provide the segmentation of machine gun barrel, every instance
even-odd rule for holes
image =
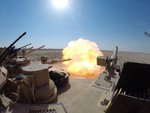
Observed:
[[[30,43],[26,45],[12,51],[11,51],[9,55],[11,55],[11,58],[13,58],[17,55],[18,51],[19,51],[27,46],[31,45],[32,44]]]
[[[13,52],[15,48],[15,46],[14,46],[10,48],[9,51],[6,52],[6,56],[13,53]],[[5,56],[4,58],[6,58]]]
[[[0,57],[0,66],[2,62],[8,54],[10,50],[17,41],[23,37],[26,33],[25,31],[22,35],[21,35],[11,44],[9,46],[2,54]]]
[[[33,49],[33,45],[32,47],[26,49],[29,50]]]
[[[16,53],[20,50],[32,44],[30,43],[26,45],[14,50],[12,53]]]

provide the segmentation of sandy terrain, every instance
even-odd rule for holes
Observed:
[[[146,63],[150,64],[150,54],[146,53],[140,53],[130,52],[126,52],[118,51],[118,65],[122,66],[124,62],[128,62],[126,61],[133,62]],[[28,58],[32,61],[37,61],[38,59],[38,62],[41,58],[41,56],[47,56],[51,62],[52,59],[60,59],[61,61],[62,57],[62,49],[40,49],[42,50],[37,50],[27,55],[27,59]],[[113,51],[102,50],[102,51],[104,55],[104,56],[109,57],[113,54]]]
[[[118,60],[117,64],[121,67],[122,70],[123,64],[125,62],[131,62],[146,63],[150,64],[150,54],[142,53],[126,52],[118,51]],[[40,62],[41,57],[44,56],[48,57],[49,59],[47,60],[52,61],[54,59],[56,59],[61,60],[62,58],[62,49],[42,49],[34,51],[26,56],[30,61],[31,59],[31,63],[36,62]],[[52,70],[57,69],[62,69],[66,70],[64,66],[61,62],[53,64],[52,63],[52,68],[51,68]],[[113,53],[113,51],[110,51],[104,50],[102,51],[105,57],[110,57]],[[71,74],[71,77],[76,78],[78,78],[83,77],[78,75],[72,74]],[[101,67],[101,72],[99,73],[102,73],[105,69],[105,67]],[[96,78],[98,75],[94,76],[90,78]]]

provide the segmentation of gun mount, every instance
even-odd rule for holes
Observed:
[[[30,60],[25,56],[31,53],[44,47],[45,46],[42,46],[36,49],[32,49],[33,47],[28,49],[26,53],[26,47],[30,45],[32,45],[30,44],[32,43],[28,44],[17,49],[15,49],[14,45],[9,51],[7,54],[7,56],[3,62],[3,67],[4,65],[7,69],[8,71],[8,75],[11,79],[12,78],[16,76],[22,71],[22,67],[26,66],[30,64]],[[21,49],[23,52],[21,53],[25,53],[19,56],[18,54],[20,54]]]
[[[25,48],[30,45],[32,44],[30,43],[26,45],[19,48],[13,50],[9,55],[11,55],[11,58],[17,57],[19,51]]]
[[[11,44],[9,46],[1,55],[0,58],[0,64],[2,67],[2,63],[3,61],[11,51],[16,47],[13,45],[27,33],[25,32],[20,36]]]
[[[116,48],[113,53],[110,57],[98,56],[97,59],[97,65],[103,66],[105,67],[105,71],[99,75],[98,79],[95,81],[95,85],[93,86],[98,87],[108,90],[109,90],[105,95],[102,99],[101,97],[101,105],[103,106],[108,104],[111,99],[115,86],[119,78],[120,67],[118,66],[117,65],[118,55],[117,57],[118,53],[118,48],[116,45]]]
[[[98,56],[97,59],[97,65],[104,66],[106,67],[106,71],[103,73],[106,73],[105,80],[106,80],[110,81],[111,79],[111,77],[115,77],[116,73],[115,75],[115,71],[120,72],[120,68],[117,64],[118,56],[117,57],[118,52],[118,48],[116,45],[116,48],[112,56],[111,54],[111,57],[104,57]]]

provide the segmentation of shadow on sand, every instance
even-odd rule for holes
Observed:
[[[60,95],[70,89],[71,86],[70,83],[67,83],[65,86],[61,87],[58,88],[57,94]]]

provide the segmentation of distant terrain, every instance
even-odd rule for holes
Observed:
[[[119,64],[122,68],[124,62],[134,62],[143,63],[150,64],[150,54],[144,53],[128,52],[118,51],[118,66]],[[62,59],[62,49],[39,49],[41,50],[37,50],[33,52],[28,55],[27,54],[27,58],[29,58],[31,60],[41,60],[39,59],[43,56],[46,56],[50,59],[48,60],[57,59]],[[104,56],[109,57],[113,54],[113,51],[103,50],[102,51],[104,55]]]
[[[150,54],[146,53],[129,52],[118,51],[118,65],[121,65],[122,66],[124,62],[130,61],[128,62],[134,62],[143,63],[150,64]],[[45,56],[49,58],[49,60],[56,59],[62,59],[62,50],[64,49],[40,49],[35,51],[34,51],[27,55],[26,57],[30,60],[33,61],[31,60],[35,61],[37,60],[39,61],[43,55],[44,56]],[[104,56],[109,57],[113,54],[113,51],[106,50],[102,50],[102,51],[104,55]],[[0,50],[0,54],[2,53]]]

